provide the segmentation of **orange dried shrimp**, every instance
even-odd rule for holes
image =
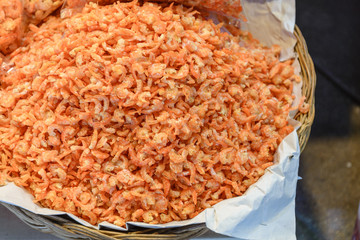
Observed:
[[[184,4],[186,6],[203,8],[221,13],[232,17],[241,18],[245,18],[241,14],[242,10],[241,1],[239,0],[149,0],[147,1],[162,2],[168,2],[170,3],[175,2],[180,4]],[[83,7],[87,3],[91,2],[95,2],[101,5],[111,4],[119,0],[67,0],[67,6],[70,8],[76,8]]]
[[[23,0],[24,2],[24,9],[26,13],[29,18],[30,22],[36,24],[40,22],[48,16],[63,4],[65,0]]]
[[[66,2],[67,6],[71,8],[84,7],[86,4],[91,2],[96,3],[100,5],[104,5],[111,4],[120,0],[66,0]]]
[[[119,0],[66,0],[65,3],[65,9],[64,7],[61,11],[61,17],[64,18],[72,16],[77,13],[81,12],[82,8],[88,3],[96,3],[100,5],[106,5],[111,4],[117,1],[121,1]],[[120,0],[123,2],[127,2],[130,0]]]
[[[6,54],[12,51],[18,47],[22,33],[22,25],[23,19],[22,14],[23,8],[22,4],[20,0],[12,0],[10,1],[0,1],[0,52]],[[1,58],[0,63],[1,65]]]
[[[105,220],[123,227],[126,221],[137,221],[155,224],[192,218],[205,209],[225,199],[240,196],[264,174],[264,170],[273,164],[274,154],[281,140],[294,129],[286,120],[293,100],[292,85],[299,77],[294,75],[291,61],[279,62],[280,47],[264,48],[247,33],[235,37],[220,31],[221,26],[203,18],[195,11],[181,6],[162,7],[151,2],[140,5],[136,1],[129,3],[117,3],[110,6],[86,5],[81,14],[65,19],[51,17],[40,28],[30,24],[30,31],[25,37],[25,45],[9,55],[11,61],[1,64],[0,125],[1,182],[10,181],[27,189],[42,206],[71,213],[95,224]]]
[[[241,14],[242,10],[241,1],[239,0],[177,0],[173,1],[167,0],[161,0],[159,1],[171,2],[175,2],[186,5],[187,6],[199,7],[225,14],[229,16],[239,18],[239,17],[244,18]]]

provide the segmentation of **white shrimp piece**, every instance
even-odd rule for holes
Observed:
[[[155,79],[158,79],[164,76],[166,66],[165,64],[155,63],[156,64],[152,64],[148,69],[149,77],[151,77]]]

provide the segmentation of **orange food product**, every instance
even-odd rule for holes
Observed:
[[[20,42],[22,34],[23,28],[23,14],[22,16],[23,8],[21,0],[12,0],[10,1],[0,1],[0,53],[6,54],[16,49]]]
[[[265,48],[245,32],[236,37],[220,31],[221,26],[203,18],[197,12],[182,6],[163,6],[153,3],[140,4],[135,1],[128,3],[117,3],[107,6],[99,6],[92,3],[85,6],[81,13],[65,19],[50,17],[40,28],[32,25],[25,37],[25,45],[9,55],[10,60],[1,65],[0,114],[0,179],[3,184],[8,180],[27,189],[42,206],[71,213],[95,224],[105,221],[124,227],[126,221],[138,221],[154,224],[192,218],[205,209],[223,200],[241,195],[264,174],[264,170],[273,164],[274,154],[282,139],[294,129],[286,120],[293,101],[292,86],[298,78],[294,73],[291,60],[279,62],[280,47]]]
[[[27,16],[30,23],[37,24],[43,20],[61,6],[63,5],[65,0],[23,0],[24,4],[24,8],[26,16]]]
[[[186,5],[187,6],[199,7],[218,12],[233,17],[239,18],[243,18],[241,14],[242,10],[241,0],[177,0],[173,1],[169,0],[161,0],[159,1],[170,2],[174,2]]]
[[[104,5],[111,4],[120,0],[68,0],[66,1],[67,7],[72,8],[84,7],[86,4],[92,2],[92,3],[96,3],[100,5]]]
[[[198,7],[213,11],[233,17],[238,18],[245,19],[241,14],[242,10],[241,1],[239,0],[154,0],[147,0],[154,2],[161,2],[174,3],[183,4],[189,7]],[[83,7],[87,3],[94,2],[103,5],[111,4],[119,0],[67,0],[67,7],[72,8],[79,8]]]

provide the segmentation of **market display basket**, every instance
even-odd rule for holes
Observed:
[[[1,203],[18,217],[25,223],[31,227],[42,232],[51,234],[63,239],[96,239],[103,240],[126,239],[187,239],[194,238],[203,234],[207,231],[205,224],[200,224],[178,228],[158,229],[134,229],[134,231],[122,232],[111,230],[96,230],[76,223],[68,218],[57,216],[44,216],[35,214],[19,207],[4,203]],[[313,62],[308,52],[307,45],[299,28],[296,25],[294,32],[297,39],[295,50],[298,56],[301,68],[301,73],[303,80],[302,94],[306,97],[306,102],[310,104],[310,109],[307,114],[299,113],[294,118],[301,122],[301,126],[298,130],[299,141],[301,152],[304,149],[309,137],[315,114],[315,101],[314,96],[316,81],[316,77]]]

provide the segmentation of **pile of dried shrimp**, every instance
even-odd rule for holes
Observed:
[[[293,74],[292,60],[279,62],[280,47],[276,46],[269,48],[263,47],[246,32],[236,37],[220,31],[221,26],[203,18],[195,11],[179,5],[161,6],[154,3],[139,4],[135,1],[104,6],[89,3],[80,13],[68,18],[51,17],[39,27],[30,25],[22,46],[7,56],[0,69],[0,155],[0,183],[11,181],[29,191],[41,206],[74,214],[94,224],[105,221],[124,227],[126,221],[137,221],[155,224],[192,218],[205,209],[223,200],[241,195],[264,174],[264,170],[273,164],[274,154],[281,140],[293,130],[287,119],[293,100],[292,91],[293,83],[301,78]]]
[[[18,47],[23,31],[23,6],[21,1],[17,0],[5,1],[1,0],[0,3],[0,65],[2,61],[1,53],[7,54],[14,50]]]

